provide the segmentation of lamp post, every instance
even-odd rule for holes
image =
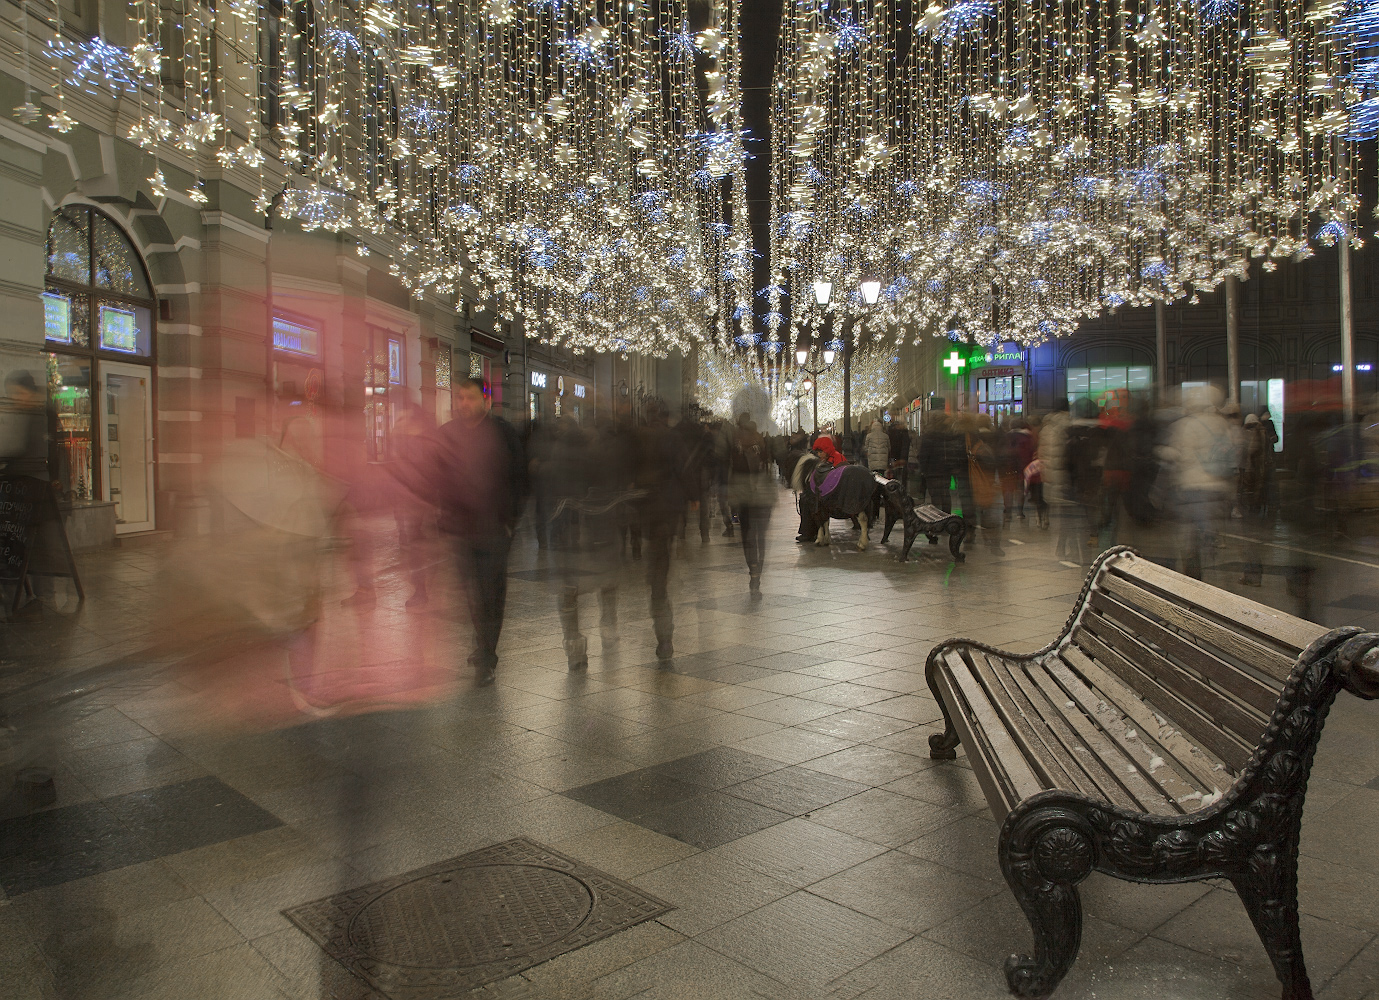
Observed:
[[[814,369],[807,366],[810,354],[809,348],[801,345],[796,352],[798,370],[809,377],[803,381],[802,386],[806,391],[812,390],[813,402],[813,433],[818,434],[818,414],[817,410],[818,394],[818,377],[830,368],[835,358],[835,351],[831,348],[825,347],[822,352],[823,365]]]
[[[823,366],[813,369],[806,367],[810,354],[808,344],[797,345],[796,356],[798,369],[809,377],[802,382],[802,388],[813,393],[813,433],[818,434],[817,393],[817,378],[833,364],[835,351],[829,345],[823,348]],[[829,303],[833,286],[831,281],[820,278],[813,281],[812,286],[816,306],[822,307]]]

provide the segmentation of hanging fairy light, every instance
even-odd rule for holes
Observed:
[[[1123,306],[1193,296],[1250,267],[1310,253],[1309,225],[1347,219],[1356,211],[1353,156],[1344,156],[1344,142],[1379,130],[1379,64],[1359,56],[1374,49],[1379,3],[1127,0],[1119,5],[998,4],[982,0],[918,3],[807,0],[784,8],[773,104],[772,262],[773,308],[789,315],[795,337],[813,337],[818,327],[808,289],[821,276],[839,285],[826,312],[860,322],[863,333],[949,331],[978,342],[1005,339],[1032,343],[1071,332],[1083,318]]]
[[[718,1],[690,10],[688,0],[649,5],[573,0],[560,2],[399,5],[372,0],[357,4],[236,0],[209,6],[184,0],[135,0],[130,9],[137,26],[128,48],[65,37],[55,12],[47,65],[58,102],[52,128],[70,129],[62,87],[132,96],[139,110],[127,136],[154,156],[148,187],[159,198],[170,195],[171,163],[192,177],[182,196],[204,204],[207,171],[247,173],[259,186],[258,210],[299,218],[304,228],[347,233],[395,247],[389,270],[418,297],[432,290],[476,300],[543,342],[582,349],[632,349],[655,355],[708,340],[726,345],[744,332],[733,320],[751,313],[753,252],[746,231],[745,186],[729,182],[746,158],[741,120],[736,9]]]

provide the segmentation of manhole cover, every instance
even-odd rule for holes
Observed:
[[[509,975],[667,912],[671,907],[627,884],[530,841],[518,839],[283,912],[336,959],[376,989],[392,997],[439,1000]]]
[[[364,954],[391,964],[448,968],[470,967],[527,955],[574,932],[592,910],[594,898],[582,881],[567,873],[530,865],[496,865],[457,869],[408,882],[375,898],[352,918],[349,935],[350,944]]]

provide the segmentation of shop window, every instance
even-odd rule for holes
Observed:
[[[152,407],[155,320],[152,284],[137,249],[115,221],[87,205],[61,207],[50,220],[47,244],[47,275],[42,299],[45,341],[49,349],[47,378],[51,434],[49,470],[65,502],[113,501],[116,505],[117,531],[141,530],[153,527],[154,463]]]
[[[1153,389],[1153,366],[1110,366],[1112,367],[1067,368],[1067,397],[1070,403],[1080,398],[1090,398],[1103,408],[1107,402],[1120,399],[1119,393],[1123,390],[1134,392],[1146,392]]]
[[[1025,378],[1022,374],[977,378],[978,412],[994,415],[1010,414],[1023,412],[1023,394]]]
[[[59,484],[61,495],[65,500],[88,501],[95,499],[94,462],[92,431],[92,374],[93,362],[89,359],[53,354],[48,354],[48,377],[50,408],[53,412],[54,438],[50,455],[50,473]]]
[[[443,343],[438,346],[436,356],[435,384],[436,390],[450,390],[452,386],[452,348],[448,345]]]
[[[104,215],[92,212],[92,241],[92,284],[97,287],[125,295],[151,300],[153,295],[138,255],[126,236]]]

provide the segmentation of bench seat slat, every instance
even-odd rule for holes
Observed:
[[[1111,700],[1111,695],[1089,682],[1082,669],[1089,661],[1071,646],[1062,657],[1050,656],[1043,661],[1050,682],[1074,702],[1076,709],[1067,710],[1070,715],[1074,710],[1083,716],[1087,726],[1096,728],[1113,750],[1104,758],[1128,772],[1133,765],[1139,780],[1147,782],[1154,792],[1144,802],[1144,811],[1159,814],[1175,814],[1183,812],[1185,807],[1179,804],[1201,794],[1197,778],[1151,735],[1145,735],[1146,728],[1133,716],[1126,717]],[[1155,757],[1159,758],[1159,766],[1155,767]]]
[[[1023,738],[1021,747],[1037,774],[1046,782],[1045,786],[1079,791],[1094,796],[1104,796],[1121,804],[1132,804],[1122,789],[1114,789],[1114,796],[1082,770],[1072,748],[1051,728],[1049,715],[1035,706],[1012,675],[1019,671],[1019,666],[974,648],[969,653],[979,676],[997,708],[1009,725],[1012,711],[1017,714],[1015,724]],[[1048,761],[1051,766],[1040,768],[1038,761]],[[1030,747],[1028,740],[1038,741],[1036,745]]]
[[[1141,760],[1133,760],[1125,756],[1113,740],[1087,717],[1074,700],[1069,708],[1069,697],[1041,664],[1030,664],[1026,670],[1015,664],[1011,674],[1022,678],[1037,691],[1041,710],[1049,720],[1051,728],[1060,733],[1068,746],[1080,749],[1074,751],[1074,759],[1095,776],[1102,795],[1111,802],[1147,812],[1162,813],[1177,811],[1170,796],[1166,796],[1145,777],[1150,762],[1148,754]]]
[[[1208,749],[1237,774],[1252,752],[1229,732],[1212,724],[1211,720],[1202,717],[1194,706],[1190,705],[1162,686],[1139,667],[1106,645],[1081,624],[1073,633],[1073,643],[1089,657],[1116,675],[1132,690],[1142,695],[1145,702],[1154,707],[1157,713],[1190,737],[1197,744]]]
[[[1206,719],[1229,728],[1242,742],[1253,746],[1267,727],[1268,716],[1233,701],[1167,660],[1117,623],[1094,612],[1084,615],[1082,625],[1149,677],[1186,703],[1196,708]],[[1169,719],[1187,727],[1187,720]]]
[[[940,684],[948,689],[948,693],[958,695],[977,725],[970,727],[960,713],[954,720],[962,737],[970,741],[966,744],[971,749],[973,736],[978,738],[980,749],[974,764],[986,792],[994,813],[998,804],[1002,805],[1001,815],[996,816],[997,822],[1016,803],[1044,789],[1025,759],[1017,749],[984,696],[980,685],[972,675],[965,662],[954,650],[945,654],[947,671],[938,677]]]
[[[1046,658],[1046,667],[1070,693],[1082,688],[1091,697],[1107,704],[1107,712],[1098,712],[1094,702],[1088,711],[1100,721],[1118,712],[1130,719],[1141,733],[1147,733],[1164,751],[1163,756],[1192,787],[1192,791],[1202,792],[1221,787],[1232,778],[1223,765],[1178,733],[1165,732],[1156,719],[1153,710],[1142,701],[1113,674],[1104,670],[1076,647],[1068,646],[1059,655]],[[1116,717],[1110,728],[1114,732],[1125,725]]]
[[[1204,677],[1255,709],[1267,720],[1283,687],[1270,676],[1268,683],[1215,656],[1119,600],[1107,591],[1096,591],[1091,596],[1091,605],[1105,617],[1114,621],[1126,632],[1152,641],[1165,651],[1191,667]]]

